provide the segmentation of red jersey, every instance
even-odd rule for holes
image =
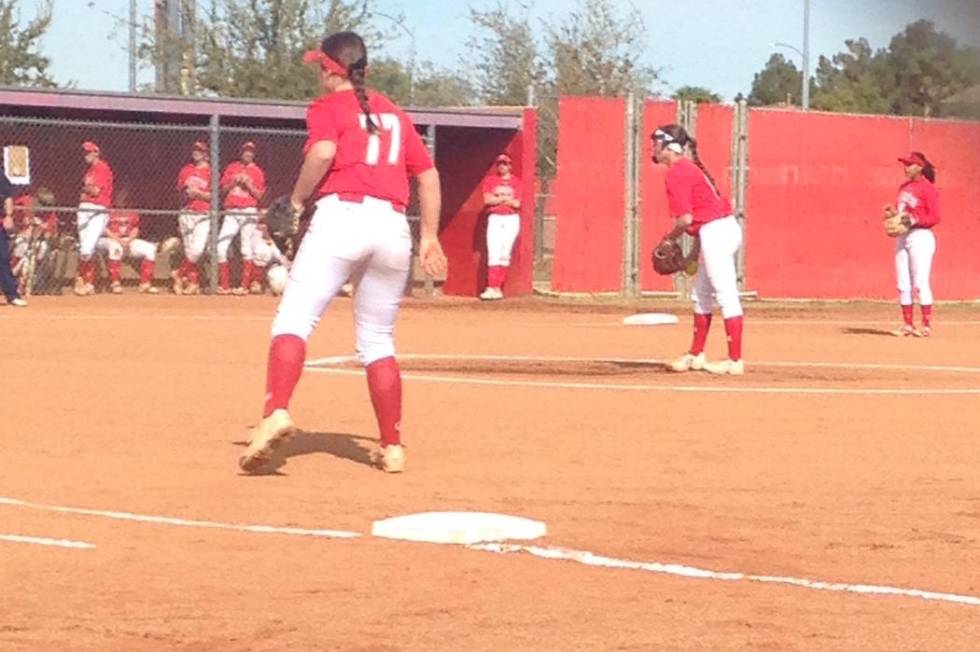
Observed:
[[[666,178],[666,184],[670,214],[675,218],[688,214],[693,215],[693,222],[686,232],[691,235],[696,235],[702,226],[711,221],[729,216],[733,213],[729,202],[715,190],[701,169],[691,160],[685,158],[679,160],[669,168]]]
[[[111,234],[119,238],[125,238],[132,237],[135,231],[139,228],[140,222],[140,217],[138,213],[126,210],[115,210],[110,211],[109,220],[107,227],[107,231]]]
[[[483,190],[485,194],[489,193],[509,199],[513,199],[522,200],[522,183],[519,178],[511,175],[507,180],[496,174],[492,174],[484,181]],[[488,213],[493,214],[514,214],[519,210],[504,204],[498,204],[488,207]]]
[[[90,165],[83,178],[83,185],[93,185],[98,187],[99,191],[97,195],[91,195],[87,193],[84,186],[80,196],[80,201],[92,203],[107,207],[111,205],[113,190],[113,173],[109,165],[103,160],[99,159]]]
[[[909,214],[913,219],[912,228],[931,228],[939,223],[941,218],[938,192],[933,183],[921,177],[914,181],[908,181],[901,186],[897,203],[898,211]]]
[[[246,165],[239,161],[235,161],[226,167],[221,179],[222,188],[232,185],[225,195],[223,207],[228,209],[254,207],[258,205],[258,200],[266,192],[266,183],[264,171],[254,162]],[[239,183],[234,182],[235,177],[244,173],[249,177],[258,194],[258,198]]]
[[[330,93],[314,100],[307,110],[308,138],[303,152],[308,151],[316,142],[329,141],[336,144],[337,151],[327,175],[321,181],[315,193],[316,198],[331,194],[354,199],[367,196],[388,201],[404,212],[409,200],[408,176],[416,176],[433,167],[432,161],[410,118],[385,96],[369,91],[369,104],[377,130],[373,135],[368,133],[366,117],[361,110],[353,90]]]
[[[54,236],[58,231],[58,222],[55,211],[35,212],[34,199],[30,194],[22,194],[14,200],[14,210],[12,216],[17,231],[27,231],[32,225],[41,227],[41,232],[45,235]]]
[[[182,192],[192,189],[207,193],[210,192],[211,169],[209,164],[199,167],[193,163],[189,163],[181,168],[178,178],[177,185],[178,190]],[[183,209],[196,212],[207,212],[210,208],[210,200],[191,198],[184,194],[184,200]]]

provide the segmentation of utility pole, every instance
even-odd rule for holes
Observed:
[[[804,30],[802,60],[803,71],[802,104],[802,109],[805,111],[809,109],[810,103],[810,32],[809,26],[810,20],[810,0],[804,0]]]

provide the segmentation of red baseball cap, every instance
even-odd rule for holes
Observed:
[[[249,150],[255,151],[256,147],[255,143],[251,141],[247,141],[241,147],[242,151]]]
[[[512,163],[512,159],[510,155],[506,153],[500,153],[496,158],[495,162],[500,163],[502,162],[510,164]]]
[[[92,141],[85,141],[82,145],[82,149],[86,152],[94,152],[98,153],[101,151],[99,145]]]
[[[193,145],[193,149],[207,153],[209,150],[208,144],[203,141],[196,141]]]
[[[898,160],[905,165],[917,165],[921,167],[926,167],[927,163],[922,155],[914,152],[911,152],[901,157]]]

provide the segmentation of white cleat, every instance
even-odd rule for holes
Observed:
[[[373,458],[374,463],[382,470],[387,473],[402,473],[405,469],[406,460],[403,446],[399,445],[389,445],[384,447],[380,446],[375,452]]]
[[[914,331],[913,336],[923,338],[931,336],[931,328],[928,326],[923,326],[923,327]]]
[[[22,298],[18,297],[8,302],[10,306],[23,308],[28,306],[27,301]]]
[[[490,287],[487,287],[479,296],[480,299],[484,301],[489,301],[498,300],[503,298],[502,292],[498,289]]]
[[[669,363],[670,370],[674,372],[699,371],[704,369],[706,364],[705,357],[703,352],[697,355],[692,354],[688,352],[673,361]]]
[[[274,450],[297,431],[287,411],[283,409],[278,409],[260,422],[258,426],[251,431],[248,446],[239,460],[239,467],[246,472],[254,472],[271,460]]]
[[[735,360],[728,359],[717,362],[704,362],[704,370],[712,374],[719,375],[734,375],[739,376],[744,375],[745,372],[743,360],[733,361]]]
[[[911,325],[905,325],[898,329],[889,332],[896,337],[906,337],[915,335],[915,328]]]

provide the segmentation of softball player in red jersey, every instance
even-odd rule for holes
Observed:
[[[320,83],[325,94],[312,102],[307,111],[308,138],[302,167],[290,197],[297,216],[310,196],[316,200],[316,210],[296,256],[272,328],[263,416],[239,462],[242,470],[256,470],[269,460],[273,447],[296,430],[286,408],[300,376],[306,353],[306,343],[322,314],[349,277],[355,282],[354,312],[357,354],[366,371],[368,389],[380,431],[380,445],[373,459],[385,472],[403,472],[406,461],[400,439],[402,397],[400,370],[394,356],[393,329],[410,268],[412,241],[405,213],[409,198],[408,176],[417,176],[421,219],[420,263],[425,271],[436,276],[446,271],[446,259],[437,238],[441,203],[439,178],[427,150],[408,116],[385,96],[364,89],[367,55],[362,38],[351,32],[341,32],[324,39],[319,50],[307,53],[303,60],[320,65]]]
[[[704,370],[716,374],[742,375],[745,367],[741,356],[743,321],[743,313],[738,292],[735,256],[742,242],[742,233],[728,202],[718,191],[713,179],[698,157],[696,141],[679,125],[663,125],[652,134],[655,161],[668,166],[666,185],[670,214],[676,220],[674,228],[663,237],[675,241],[685,232],[697,238],[691,257],[701,256],[692,294],[694,306],[694,329],[693,342],[689,351],[671,363],[672,371]],[[712,298],[718,301],[724,319],[728,342],[728,359],[714,363],[705,361],[704,348],[712,317]],[[692,157],[685,156],[685,147],[689,148]]]
[[[520,230],[520,219],[519,214],[522,198],[522,182],[511,173],[513,159],[504,152],[496,158],[496,173],[491,175],[485,180],[483,188],[485,205],[488,211],[487,226],[487,287],[479,297],[483,300],[499,300],[503,298],[502,288],[510,263],[511,253]]]
[[[156,244],[140,238],[140,217],[138,213],[124,208],[110,210],[110,218],[105,235],[99,240],[98,249],[107,255],[107,267],[110,277],[112,294],[122,294],[121,275],[121,265],[124,257],[141,261],[140,270],[139,289],[140,293],[156,294],[157,290],[152,284],[157,248]]]
[[[113,173],[107,162],[102,160],[100,147],[92,141],[85,141],[82,146],[86,163],[90,164],[84,176],[77,217],[79,252],[78,274],[75,282],[74,293],[81,296],[94,294],[94,286],[96,267],[93,257],[99,239],[104,233],[108,220],[108,207],[112,204],[113,186]]]
[[[229,164],[222,174],[220,184],[224,199],[225,216],[218,238],[217,249],[219,272],[218,294],[231,294],[228,253],[233,237],[239,235],[242,264],[242,277],[238,294],[244,294],[249,287],[255,253],[252,248],[253,236],[258,220],[258,202],[265,195],[266,189],[265,173],[255,161],[256,145],[252,142],[246,142],[242,147],[240,160]]]
[[[178,175],[177,188],[181,195],[183,202],[178,222],[181,239],[183,243],[185,259],[177,271],[172,272],[174,293],[190,295],[200,293],[199,276],[197,264],[204,252],[210,231],[211,167],[208,158],[208,144],[202,141],[198,141],[193,144],[192,155],[192,162],[183,166]]]
[[[896,239],[895,260],[899,298],[903,316],[903,326],[892,333],[897,336],[911,336],[926,337],[930,335],[933,298],[930,282],[931,268],[937,242],[931,229],[939,223],[941,218],[938,193],[934,185],[936,176],[934,167],[921,152],[912,152],[898,159],[905,165],[905,174],[908,179],[900,188],[896,206],[885,206],[886,217],[897,213],[909,215],[910,221],[910,231]],[[916,329],[914,325],[913,288],[918,292],[923,327]]]

